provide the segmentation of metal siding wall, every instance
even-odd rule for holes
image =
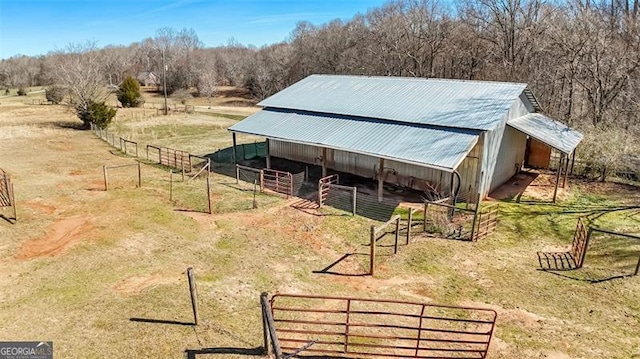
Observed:
[[[516,118],[530,113],[527,107],[528,101],[522,93],[519,98],[513,103],[510,109],[503,119],[501,126],[485,133],[485,137],[482,160],[482,165],[483,177],[481,183],[482,197],[487,196],[491,190],[508,179],[503,179],[504,173],[496,177],[499,168],[502,173],[508,165],[513,168],[515,163],[501,163],[505,161],[509,162],[507,155],[502,151],[503,143],[503,138],[507,128],[506,123],[509,119]],[[514,149],[518,146],[520,141],[518,138],[505,140],[511,144],[504,145]],[[522,146],[526,146],[526,137],[525,142]],[[523,163],[521,159],[519,163]]]
[[[494,172],[490,188],[491,192],[510,178],[516,173],[516,165],[518,170],[522,166],[524,159],[524,154],[526,146],[526,135],[523,133],[509,126],[506,126],[501,143],[497,161]]]
[[[313,146],[281,141],[275,140],[269,140],[269,147],[270,155],[296,161],[313,164],[317,164],[318,163],[316,159],[322,154],[321,148]]]

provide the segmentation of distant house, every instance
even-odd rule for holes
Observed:
[[[147,71],[138,73],[137,77],[136,77],[139,82],[141,86],[158,86],[159,84],[159,80],[157,76],[151,72],[145,72]]]
[[[498,82],[413,78],[312,75],[260,102],[262,110],[229,128],[233,134],[248,134],[266,137],[268,146],[267,165],[271,156],[323,166],[323,173],[332,170],[377,179],[380,200],[384,182],[421,190],[436,187],[440,193],[467,193],[469,200],[474,201],[478,195],[483,198],[514,175],[527,163],[547,163],[551,148],[558,150],[566,163],[583,137],[580,133],[540,113],[540,106],[526,84]]]

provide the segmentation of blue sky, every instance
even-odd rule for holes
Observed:
[[[32,56],[63,48],[70,43],[83,43],[87,41],[95,41],[99,47],[110,45],[127,45],[155,35],[156,31],[163,27],[171,27],[177,30],[184,28],[193,28],[207,47],[226,44],[231,37],[245,45],[252,44],[258,46],[286,40],[298,21],[308,21],[315,24],[321,24],[336,18],[349,19],[357,13],[365,13],[368,9],[382,5],[385,0],[267,0],[263,1],[257,0],[129,0],[0,0],[0,58],[7,58],[19,54]]]

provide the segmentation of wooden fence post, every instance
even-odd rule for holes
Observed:
[[[170,201],[172,202],[173,185],[173,170],[170,169],[169,172],[170,170]]]
[[[206,177],[207,193],[208,211],[209,214],[212,214],[212,204],[211,200],[210,181],[210,177],[208,176]]]
[[[253,209],[257,209],[258,208],[257,203],[256,197],[257,187],[257,181],[258,180],[254,179],[253,200],[253,204],[252,205]]]
[[[370,234],[370,275],[373,276],[375,271],[375,262],[376,238],[376,227],[373,225],[371,225]]]
[[[260,191],[263,192],[264,190],[264,171],[262,170],[261,169],[259,173],[260,185]]]
[[[318,185],[318,203],[320,209],[323,205],[323,185],[322,180],[319,180]]]
[[[190,294],[191,298],[191,302],[193,311],[194,319],[194,324],[198,326],[198,314],[197,293],[197,289],[195,281],[194,273],[193,272],[193,268],[189,267],[187,270],[187,274],[189,285]]]
[[[423,228],[423,232],[427,233],[427,220],[428,206],[428,202],[425,202],[424,205],[424,213]]]
[[[105,165],[103,165],[103,171],[104,179],[105,191],[108,191],[108,181],[107,166]]]

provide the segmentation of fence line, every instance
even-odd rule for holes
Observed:
[[[17,221],[17,215],[15,199],[14,188],[10,178],[10,176],[7,172],[0,168],[0,208],[11,208],[13,214],[12,218],[6,218],[11,222],[10,220]]]

